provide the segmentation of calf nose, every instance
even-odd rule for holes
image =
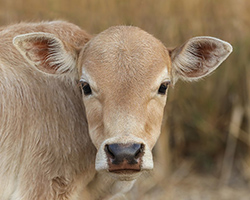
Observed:
[[[110,144],[105,146],[105,151],[108,159],[109,171],[114,172],[120,172],[123,170],[129,170],[140,171],[143,153],[144,149],[144,145],[143,144],[133,143],[124,144],[120,143],[113,143],[115,144]]]

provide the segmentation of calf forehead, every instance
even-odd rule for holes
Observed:
[[[108,87],[116,88],[122,85],[130,86],[139,85],[149,86],[160,74],[164,69],[170,67],[170,61],[168,53],[163,44],[151,35],[135,27],[120,26],[118,27],[113,27],[103,32],[92,39],[87,46],[83,54],[81,66],[84,68],[84,72],[89,74],[99,87],[103,86]]]

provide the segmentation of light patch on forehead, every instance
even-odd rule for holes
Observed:
[[[170,74],[168,70],[167,66],[166,66],[161,73],[161,75],[158,79],[159,82],[170,81],[171,77],[170,78]]]

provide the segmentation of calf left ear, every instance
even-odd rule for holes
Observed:
[[[65,46],[61,40],[54,35],[48,33],[39,32],[35,33],[30,33],[16,36],[13,40],[14,45],[28,62],[33,66],[37,67],[40,70],[46,73],[53,74],[60,74],[72,71],[76,66],[76,52],[72,51],[68,52],[65,48]]]
[[[194,37],[181,46],[174,49],[170,50],[170,54],[172,62],[172,70],[174,82],[176,82],[180,77],[182,80],[191,81],[196,80],[205,76],[206,76],[216,69],[229,55],[232,51],[232,46],[228,43],[219,39],[211,37]]]

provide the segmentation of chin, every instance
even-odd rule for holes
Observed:
[[[126,170],[119,170],[121,171],[112,172],[106,171],[107,174],[111,177],[117,180],[122,181],[131,181],[135,180],[139,178],[143,172],[144,171],[140,171]]]

